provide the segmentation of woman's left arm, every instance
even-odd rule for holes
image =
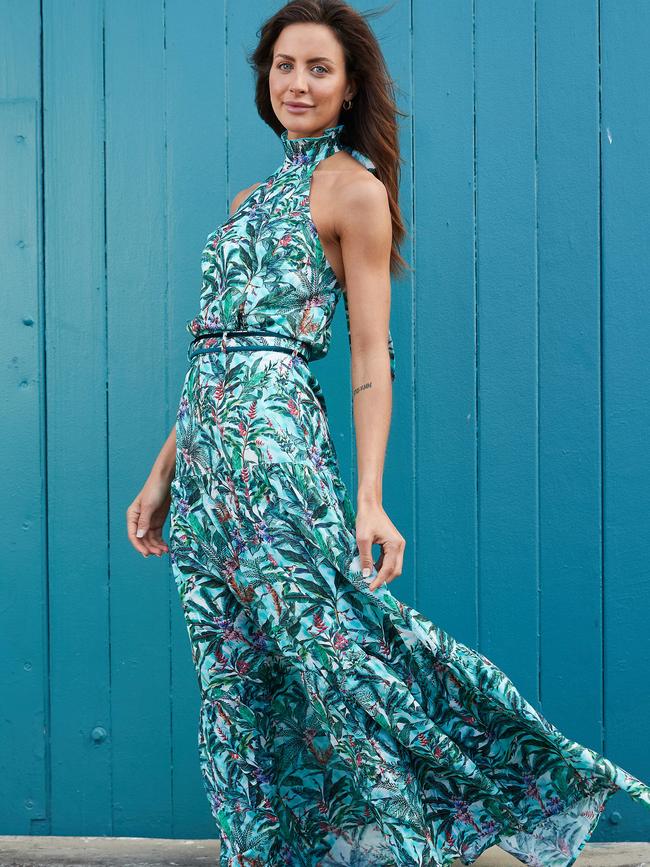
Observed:
[[[373,565],[372,543],[380,544],[381,553],[376,566],[380,570],[368,587],[373,590],[384,582],[388,583],[401,574],[405,541],[382,508],[382,474],[392,412],[392,386],[388,345],[391,293],[390,264],[392,225],[387,193],[383,184],[371,174],[348,181],[337,205],[336,231],[341,245],[348,309],[351,356],[351,377],[358,471],[356,534],[364,577],[369,575]]]

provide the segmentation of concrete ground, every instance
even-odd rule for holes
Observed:
[[[218,840],[177,840],[123,837],[5,836],[0,836],[0,867],[218,867]],[[650,867],[650,843],[588,843],[575,863],[581,867]],[[494,845],[474,863],[480,867],[521,867],[521,862]]]

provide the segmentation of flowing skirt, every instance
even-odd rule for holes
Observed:
[[[650,788],[600,754],[565,737],[526,700],[503,671],[395,597],[386,584],[373,592],[361,574],[352,503],[340,476],[322,395],[307,365],[277,353],[232,353],[197,357],[185,377],[177,421],[177,465],[172,487],[170,559],[187,627],[201,696],[198,741],[202,776],[221,841],[220,867],[302,865],[309,867],[444,867],[457,859],[469,865],[486,849],[496,844],[528,866],[569,867],[594,831],[607,798],[620,789],[650,807]]]

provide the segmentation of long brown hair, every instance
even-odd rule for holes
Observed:
[[[377,40],[366,20],[377,12],[360,13],[342,0],[291,0],[263,23],[258,31],[259,43],[247,59],[256,74],[255,102],[260,116],[279,136],[284,129],[272,108],[269,90],[269,76],[272,64],[274,45],[282,30],[290,24],[304,22],[325,24],[331,29],[343,48],[347,78],[357,87],[351,109],[342,111],[339,122],[344,124],[341,141],[369,157],[375,165],[375,174],[384,184],[388,195],[392,224],[391,274],[401,274],[409,266],[400,254],[399,247],[406,233],[398,202],[401,162],[398,141],[397,115],[408,116],[397,108],[394,95],[395,88]]]

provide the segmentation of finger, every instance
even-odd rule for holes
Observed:
[[[152,529],[148,529],[145,534],[140,540],[145,546],[149,554],[153,554],[158,556],[158,548],[156,544],[155,539],[153,535],[154,531]]]
[[[132,532],[129,532],[129,538],[136,550],[145,557],[147,557],[153,552],[146,536],[139,539],[133,530]]]
[[[399,537],[397,542],[387,542],[382,545],[382,552],[377,564],[378,568],[378,574],[370,585],[370,589],[374,589],[384,583],[388,583],[401,575],[403,568],[403,560],[406,543],[403,537]],[[388,557],[386,569],[382,569],[384,558],[384,549],[388,553]]]
[[[384,572],[380,571],[376,577],[380,583],[385,580],[386,584],[402,574],[403,564],[404,547],[403,543],[398,543],[391,546],[390,574],[388,574],[384,580]]]
[[[156,553],[156,549],[152,545],[152,538],[149,526],[151,510],[143,506],[139,511],[136,507],[130,507],[130,513],[127,512],[128,519],[127,520],[129,538],[134,546],[144,557],[148,557],[151,553]]]
[[[385,583],[390,583],[398,575],[398,553],[395,547],[387,544],[386,547],[388,550],[384,551],[384,556],[382,565],[378,573],[370,584],[368,589],[373,590]]]
[[[138,508],[132,505],[127,510],[127,534],[130,541],[135,549],[144,556],[148,556],[148,549],[140,538],[137,537],[136,533],[138,524],[139,512]]]
[[[154,535],[154,532],[151,528],[151,523],[152,509],[146,504],[142,504],[137,526],[136,537],[140,539],[147,550],[148,554],[155,553],[155,548],[152,544]]]
[[[373,566],[372,551],[372,540],[368,537],[357,537],[357,543],[359,550],[362,573],[363,577],[367,577],[371,574]]]
[[[156,528],[155,530],[151,530],[149,534],[149,542],[157,556],[160,556],[168,551],[168,547],[166,543],[162,538],[160,529]]]
[[[153,530],[149,529],[146,533],[144,537],[142,537],[140,541],[144,544],[148,554],[153,554],[160,557],[160,552],[158,547],[152,535]]]

